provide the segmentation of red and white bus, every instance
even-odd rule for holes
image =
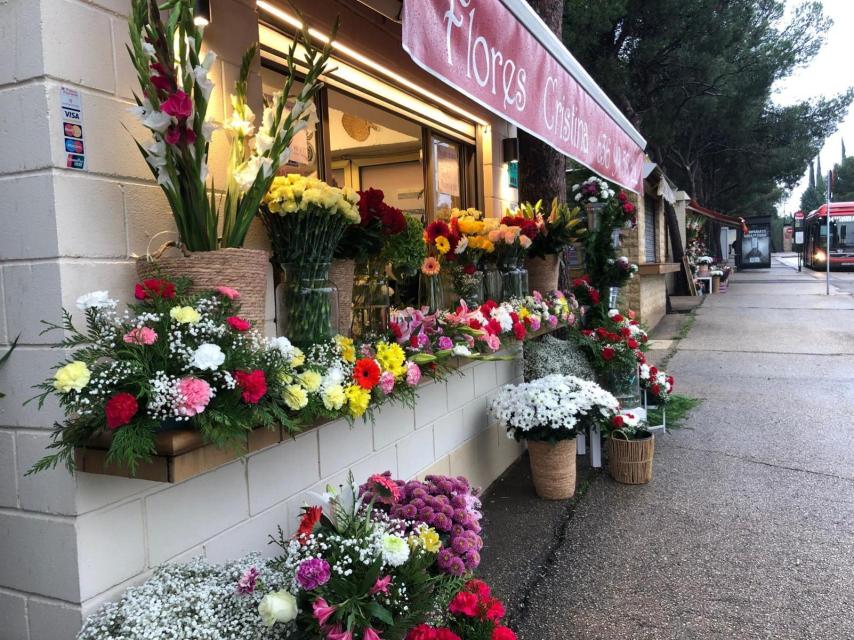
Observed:
[[[838,268],[854,268],[854,202],[830,203],[830,227],[831,231],[830,264],[831,269]],[[813,269],[827,269],[827,215],[828,205],[826,204],[806,215],[804,223],[804,264]]]

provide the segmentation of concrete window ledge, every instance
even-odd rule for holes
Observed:
[[[640,276],[649,275],[659,275],[677,272],[681,269],[681,263],[646,263],[638,266],[638,272]]]

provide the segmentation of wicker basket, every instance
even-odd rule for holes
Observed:
[[[645,484],[652,480],[653,474],[653,461],[655,440],[653,434],[649,434],[649,438],[629,440],[617,438],[608,438],[607,443],[608,464],[611,475],[618,482],[625,484]]]
[[[543,499],[554,500],[562,500],[571,498],[575,495],[576,481],[576,438],[572,438],[552,443],[531,441],[527,443],[529,454],[533,480],[537,495]]]
[[[156,254],[137,258],[136,268],[140,279],[160,277],[187,278],[192,280],[191,293],[213,290],[220,286],[235,288],[240,294],[241,316],[250,321],[253,327],[263,333],[266,315],[267,275],[271,265],[266,251],[240,248],[227,248],[214,251],[189,253],[185,251],[183,256],[165,256],[161,255],[174,243],[167,243]]]
[[[559,257],[556,255],[548,255],[543,258],[528,258],[526,262],[526,267],[528,271],[530,291],[538,291],[544,295],[549,293],[558,289],[559,273]]]
[[[337,329],[339,334],[346,336],[351,336],[352,316],[353,312],[352,303],[355,267],[355,259],[334,259],[330,267],[329,278],[338,290],[338,322]]]

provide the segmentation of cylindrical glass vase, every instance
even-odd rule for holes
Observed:
[[[528,273],[527,269],[523,267],[521,258],[514,256],[503,259],[500,265],[502,275],[503,299],[508,300],[512,298],[521,298],[527,296],[529,291]]]
[[[602,386],[612,394],[620,403],[621,407],[626,408],[632,408],[641,406],[641,392],[639,382],[638,368],[637,366],[628,369],[618,368],[614,368],[606,372],[602,377]]]
[[[469,308],[477,307],[483,303],[484,299],[484,282],[483,273],[477,270],[472,264],[467,267],[461,267],[455,270],[453,276],[453,282],[455,297],[464,300]]]
[[[353,311],[351,333],[354,338],[364,338],[381,336],[387,333],[389,326],[390,300],[388,279],[385,269],[386,264],[378,260],[371,260],[357,265],[353,291]]]
[[[426,275],[422,273],[419,282],[419,306],[423,307],[427,307],[429,312],[432,313],[445,308],[444,297],[443,283],[439,275]]]
[[[502,275],[495,264],[488,264],[483,271],[483,278],[484,296],[486,300],[491,300],[495,302],[501,302],[503,299],[503,280]]]
[[[289,338],[292,343],[302,348],[328,341],[338,333],[338,291],[329,278],[330,262],[320,262],[318,263],[294,263],[283,265],[284,281],[277,289],[277,323],[278,333]]]

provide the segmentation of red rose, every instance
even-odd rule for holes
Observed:
[[[629,328],[625,327],[623,329],[622,327],[621,332],[620,332],[623,337],[627,337],[631,336],[631,331]]]
[[[110,398],[106,403],[104,408],[108,428],[114,430],[130,422],[138,411],[139,407],[136,397],[129,393],[125,392],[119,392]]]
[[[660,395],[660,386],[656,383],[651,385],[651,390],[653,394],[653,395],[658,396]]]
[[[609,335],[606,329],[602,327],[598,327],[597,329],[596,327],[596,333],[599,338],[605,338]]]
[[[463,270],[464,274],[469,275],[473,275],[477,270],[476,266],[473,264],[468,264],[463,267]]]
[[[383,203],[380,209],[380,216],[383,226],[383,230],[386,235],[396,235],[402,232],[406,227],[406,220],[404,215],[401,210],[390,206]]]
[[[629,215],[633,214],[635,210],[635,206],[631,203],[627,202],[622,205],[622,208],[625,214]]]
[[[449,605],[449,612],[454,615],[463,615],[469,617],[475,617],[478,612],[478,596],[472,593],[461,591],[454,596]]]
[[[589,293],[589,294],[591,301],[594,305],[598,304],[600,300],[600,296],[598,290],[594,289],[591,289]]]
[[[409,340],[409,346],[414,349],[415,349],[419,348],[418,337],[417,335],[412,335]]]
[[[627,202],[627,195],[624,191],[620,191],[618,195],[618,200],[621,202]]]
[[[305,538],[313,532],[314,527],[319,521],[322,515],[322,508],[319,506],[314,506],[310,507],[305,507],[299,523],[298,530],[294,537],[298,539],[303,543]]]
[[[604,360],[609,361],[613,359],[616,355],[616,351],[610,346],[607,346],[602,349],[601,354]]]
[[[641,364],[645,364],[647,360],[646,359],[645,355],[641,352],[636,352],[636,356],[639,363]]]
[[[633,350],[638,348],[639,344],[638,344],[637,340],[633,339],[634,338],[629,338],[626,343],[629,348]]]
[[[267,386],[265,374],[262,370],[255,370],[251,372],[237,371],[233,375],[238,386],[242,391],[242,400],[248,404],[257,404],[267,391]]]
[[[174,299],[176,292],[175,284],[167,280],[161,279],[146,279],[141,283],[135,284],[135,298],[139,300],[144,300],[149,299],[154,295],[167,300]]]
[[[226,319],[227,324],[232,328],[237,331],[241,332],[246,331],[251,327],[251,323],[245,319],[235,316],[231,316]]]
[[[613,322],[618,323],[618,324],[622,322],[623,322],[624,318],[621,314],[617,314],[612,317]]]
[[[613,417],[611,421],[612,425],[616,428],[622,428],[624,425],[624,420],[622,416],[618,415],[617,415]]]
[[[650,367],[650,377],[654,377],[658,374],[658,370],[657,368],[653,366],[654,367]]]
[[[497,626],[492,630],[491,640],[517,640],[517,636],[512,630],[507,627],[503,626]]]
[[[591,330],[586,329],[581,331],[582,334],[587,337],[591,337],[593,335],[593,331]]]
[[[641,342],[646,343],[648,340],[648,336],[646,335],[642,335],[641,338]]]
[[[675,384],[673,376],[668,376],[667,381],[671,387],[671,389],[674,385]]]
[[[375,361],[371,358],[363,358],[355,362],[353,374],[355,382],[364,389],[369,390],[373,389],[379,381],[381,374],[381,370]]]
[[[519,322],[515,322],[513,326],[513,332],[516,339],[520,341],[524,340],[527,334],[526,328],[523,323]]]

